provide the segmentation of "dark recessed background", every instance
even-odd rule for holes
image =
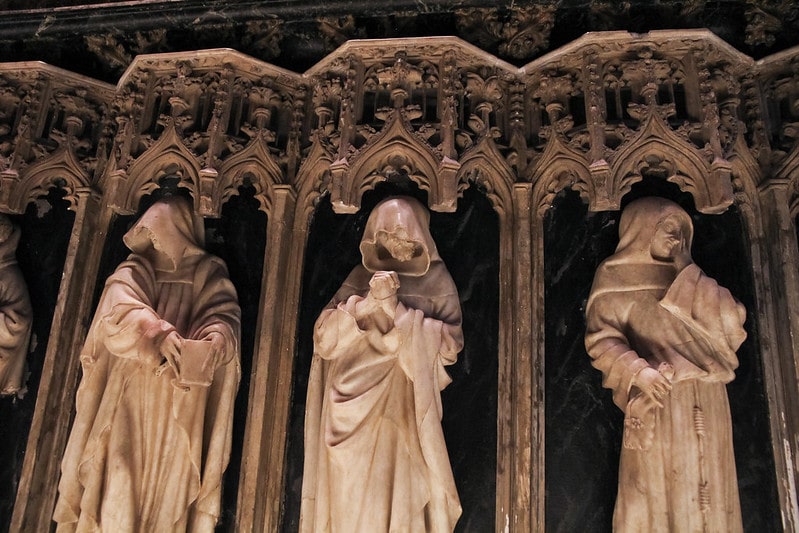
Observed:
[[[576,192],[569,191],[560,194],[545,217],[546,351],[545,359],[546,421],[546,522],[548,532],[610,532],[618,479],[618,465],[623,425],[623,414],[612,402],[611,391],[601,387],[601,373],[592,367],[584,346],[585,324],[585,306],[597,266],[614,251],[618,241],[619,212],[589,213]],[[727,386],[732,418],[734,448],[744,529],[749,532],[782,531],[769,428],[769,416],[758,339],[758,327],[749,249],[741,213],[733,207],[721,215],[704,215],[697,212],[691,197],[670,183],[653,179],[637,183],[623,200],[622,208],[634,199],[646,196],[661,196],[677,202],[692,216],[695,231],[692,253],[695,262],[744,304],[748,312],[745,326],[748,337],[737,353],[740,363],[735,380]]]

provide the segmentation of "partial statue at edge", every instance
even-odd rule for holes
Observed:
[[[689,215],[675,203],[661,198],[650,197],[634,201],[623,211],[619,229],[620,241],[614,254],[600,265],[596,273],[586,310],[587,320],[586,347],[595,367],[603,372],[603,386],[612,389],[614,402],[625,414],[617,499],[613,519],[613,531],[648,532],[690,531],[742,531],[742,525],[732,441],[731,419],[725,384],[731,381],[738,364],[736,351],[745,339],[745,308],[695,264],[690,256],[693,228]]]
[[[26,358],[32,325],[32,309],[26,284],[16,260],[16,251],[21,233],[5,215],[0,215],[0,396],[15,396],[22,399],[27,390],[25,386],[26,376]]]
[[[300,531],[336,533],[406,531],[452,532],[461,511],[442,430],[440,392],[451,381],[444,367],[454,363],[463,345],[461,314],[457,290],[429,232],[429,213],[419,201],[406,197],[391,197],[378,204],[369,216],[360,246],[363,261],[352,272],[315,323],[314,354],[308,388],[305,425],[305,454]]]
[[[154,203],[123,238],[131,253],[107,281],[80,357],[84,374],[76,397],[76,416],[62,464],[59,498],[54,517],[60,531],[115,531],[136,532],[159,531],[213,531],[220,513],[222,477],[229,461],[234,403],[240,377],[239,351],[240,308],[224,262],[204,251],[204,226],[185,199],[175,196]]]

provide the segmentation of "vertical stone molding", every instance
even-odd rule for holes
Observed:
[[[48,530],[78,379],[78,354],[92,310],[102,256],[115,217],[135,214],[146,196],[167,185],[189,192],[196,212],[209,219],[222,218],[223,207],[246,187],[267,215],[265,251],[250,384],[241,456],[235,526],[238,531],[275,531],[282,527],[295,363],[306,247],[316,207],[329,201],[337,216],[360,214],[363,199],[380,187],[407,187],[419,193],[434,213],[458,213],[459,204],[475,190],[487,198],[499,221],[499,305],[495,527],[497,531],[541,531],[545,529],[545,256],[545,217],[561,195],[577,193],[591,216],[618,211],[634,189],[649,183],[684,194],[704,217],[738,209],[746,228],[757,309],[747,309],[756,324],[766,390],[781,517],[786,531],[799,528],[799,385],[799,281],[797,231],[799,209],[799,47],[755,62],[706,30],[666,30],[640,34],[617,31],[590,33],[519,68],[454,36],[348,41],[303,73],[289,71],[228,48],[120,57],[131,61],[115,86],[36,62],[0,63],[0,211],[16,215],[57,187],[76,212],[14,510],[11,530]],[[545,10],[531,18],[510,18],[502,35],[512,46],[490,41],[508,57],[529,58],[548,41],[551,13]],[[319,21],[337,32],[331,43],[344,42],[351,20]],[[529,53],[510,53],[522,41]],[[541,26],[531,41],[531,20]]]
[[[79,353],[83,345],[93,310],[92,296],[95,292],[99,265],[110,221],[110,210],[103,208],[103,197],[88,188],[76,190],[77,211],[69,245],[46,354],[22,471],[11,526],[14,531],[45,530],[50,528],[60,474],[61,460],[69,433],[75,401],[75,395],[80,375]]]

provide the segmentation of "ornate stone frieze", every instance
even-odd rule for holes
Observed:
[[[501,10],[497,8],[487,8],[465,9],[456,12],[456,25],[461,36],[487,50],[496,51],[500,56],[518,60],[531,58],[548,47],[550,34],[554,24],[556,5],[536,5],[525,7],[513,7],[508,10]]]
[[[49,187],[56,186],[67,188],[67,198],[74,202],[76,189],[89,186],[100,161],[104,161],[107,154],[109,132],[106,118],[113,91],[110,86],[39,63],[13,63],[0,66],[0,172],[0,206],[12,212],[22,212],[28,200],[46,192]]]
[[[327,194],[337,213],[358,212],[364,194],[381,182],[413,182],[426,194],[431,210],[454,212],[466,188],[478,188],[500,214],[502,277],[517,284],[503,284],[502,324],[511,324],[516,310],[536,316],[524,328],[503,333],[499,351],[521,359],[502,368],[500,376],[528,373],[501,392],[508,416],[499,427],[497,503],[519,530],[543,530],[543,496],[531,475],[543,465],[532,408],[540,391],[540,339],[532,339],[532,323],[541,324],[543,292],[541,222],[561,190],[575,190],[592,211],[618,210],[636,182],[647,180],[669,181],[691,195],[699,212],[720,213],[735,201],[752,223],[753,247],[762,245],[758,194],[786,193],[795,217],[799,203],[799,48],[756,62],[705,30],[590,33],[519,68],[456,37],[357,40],[349,19],[319,19],[338,49],[302,73],[279,68],[262,60],[286,44],[280,19],[269,18],[252,28],[246,45],[259,59],[226,48],[134,56],[138,47],[158,46],[158,35],[146,36],[137,45],[119,39],[89,40],[112,68],[131,62],[115,87],[38,63],[0,64],[0,211],[16,213],[54,186],[65,189],[73,208],[89,196],[94,205],[80,236],[108,230],[114,214],[135,214],[143,197],[167,182],[190,191],[197,214],[218,218],[226,202],[246,186],[269,217],[264,302],[299,295],[302,255],[315,202]],[[531,7],[518,23],[486,11],[485,21],[498,54],[536,54],[546,41],[548,10]],[[272,353],[281,353],[290,376],[294,337],[285,333],[297,303],[287,300],[274,319],[280,326],[265,322],[274,337],[259,344],[262,381],[252,390],[277,394],[270,384],[290,387],[282,370],[272,371]],[[242,488],[259,484],[266,470],[282,481],[282,445],[250,434],[248,458],[258,465]],[[252,503],[256,491],[269,492],[274,508],[242,520],[278,526],[281,481],[240,493],[243,503]],[[103,244],[81,237],[75,248],[88,246],[99,262]],[[684,9],[704,10],[703,1],[684,4]],[[258,401],[272,409],[272,396],[261,395]],[[286,412],[268,413],[279,425]],[[51,467],[40,479],[58,479]],[[288,406],[290,394],[280,392],[281,405]],[[510,445],[526,438],[524,450]],[[271,445],[268,458],[259,446]]]
[[[228,49],[136,56],[114,91],[94,92],[47,77],[4,73],[0,94],[0,162],[12,182],[13,173],[44,159],[71,167],[80,181],[111,189],[118,209],[129,211],[138,197],[120,191],[176,173],[193,193],[203,213],[217,213],[222,202],[244,183],[261,182],[262,205],[268,205],[268,183],[294,183],[306,174],[298,171],[312,154],[330,160],[327,185],[318,186],[336,196],[338,209],[357,209],[361,187],[375,179],[391,179],[406,175],[431,191],[437,209],[451,209],[464,185],[476,176],[458,171],[464,160],[496,161],[498,155],[519,181],[540,179],[543,161],[558,167],[564,159],[575,165],[570,182],[581,191],[593,210],[614,209],[631,183],[646,175],[670,179],[685,187],[706,191],[703,210],[719,210],[730,202],[730,158],[752,149],[763,164],[762,147],[771,142],[778,148],[766,159],[785,162],[796,145],[793,104],[799,94],[791,58],[775,58],[761,66],[766,76],[751,73],[753,62],[707,31],[658,31],[638,37],[622,31],[588,35],[519,69],[456,38],[350,40],[304,74],[292,73]],[[220,170],[247,167],[233,181]],[[144,48],[159,37],[142,35],[138,43]],[[764,126],[775,121],[765,114],[779,113],[779,128]],[[776,102],[763,108],[760,86],[767,101]],[[716,185],[697,185],[706,176]],[[134,168],[150,176],[132,176]],[[743,133],[749,145],[737,143]],[[156,155],[172,153],[174,160]]]
[[[116,209],[126,212],[134,210],[143,190],[157,186],[160,177],[178,176],[181,184],[193,192],[201,213],[211,215],[218,214],[222,200],[237,192],[238,187],[246,183],[255,184],[262,206],[267,209],[269,184],[285,182],[286,176],[293,176],[300,162],[300,141],[298,136],[303,130],[306,103],[304,83],[299,76],[229,50],[211,51],[188,55],[179,54],[138,57],[119,84],[129,96],[116,102],[118,130],[115,145],[120,155],[107,178]]]

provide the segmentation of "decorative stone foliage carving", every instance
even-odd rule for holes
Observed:
[[[515,59],[529,59],[548,46],[550,33],[554,24],[556,5],[536,5],[527,7],[512,7],[507,11],[491,8],[462,9],[456,12],[458,28],[460,35],[487,50],[497,50],[500,56]]]
[[[325,49],[329,52],[341,45],[349,39],[365,37],[364,27],[356,28],[355,18],[351,13],[344,16],[334,17],[317,17],[317,21],[320,33],[324,36]]]
[[[426,192],[432,210],[454,211],[465,188],[476,187],[485,193],[501,216],[502,301],[513,302],[514,309],[503,309],[503,321],[528,312],[531,322],[501,335],[501,374],[524,387],[500,392],[509,417],[497,431],[502,445],[497,497],[508,518],[522,530],[544,530],[538,510],[543,500],[530,476],[544,468],[530,441],[516,449],[512,438],[543,434],[537,417],[542,333],[536,332],[539,302],[543,297],[540,267],[540,223],[559,191],[576,189],[591,211],[616,210],[634,183],[643,179],[669,180],[692,195],[700,212],[718,213],[737,201],[750,218],[754,247],[762,241],[763,223],[759,195],[788,191],[794,205],[799,174],[799,79],[795,49],[755,62],[706,31],[611,32],[590,34],[518,68],[455,37],[349,40],[304,73],[291,72],[228,49],[135,56],[115,87],[37,63],[0,64],[0,211],[18,213],[53,186],[63,188],[74,209],[87,197],[97,204],[86,216],[85,232],[105,231],[114,213],[135,213],[141,199],[166,178],[191,192],[196,212],[215,218],[241,185],[252,185],[261,208],[269,214],[269,244],[289,249],[266,268],[266,300],[283,306],[279,320],[291,321],[293,300],[280,291],[299,292],[296,264],[301,263],[305,235],[316,201],[328,194],[338,212],[357,212],[363,193],[382,181],[411,180]],[[514,58],[535,56],[546,43],[552,14],[545,7],[485,12],[487,44]],[[266,19],[248,32],[245,46],[263,58],[278,52],[284,26],[279,19]],[[265,321],[269,337],[260,348],[264,373],[274,372],[270,350],[286,358],[275,366],[290,374],[293,336]],[[110,38],[94,43],[113,68],[140,50],[161,46],[155,33],[134,43]],[[282,472],[281,444],[270,443],[269,452],[251,451],[249,464]],[[331,44],[352,37],[349,19],[325,21]],[[254,518],[250,508],[247,519],[277,530],[278,509]],[[101,245],[75,244],[75,249],[99,261]],[[285,376],[268,375],[257,387],[282,386]],[[42,484],[58,476],[52,470],[37,477]],[[282,493],[274,482],[263,490]],[[682,7],[703,10],[700,1]],[[476,22],[467,13],[464,28]]]
[[[745,42],[750,45],[757,46],[762,45],[769,46],[773,44],[778,34],[785,30],[785,21],[795,21],[797,16],[797,6],[789,0],[781,0],[777,2],[768,2],[764,0],[748,0],[745,15],[747,21]]]
[[[247,47],[255,52],[264,59],[271,59],[280,56],[280,42],[283,37],[282,31],[283,21],[276,17],[247,22],[246,26],[245,33],[242,43]]]
[[[88,50],[97,56],[104,64],[107,69],[113,71],[121,71],[128,67],[135,56],[141,54],[158,52],[166,48],[166,29],[161,28],[152,30],[135,32],[131,38],[127,38],[120,34],[112,33],[85,35],[84,39]]]

